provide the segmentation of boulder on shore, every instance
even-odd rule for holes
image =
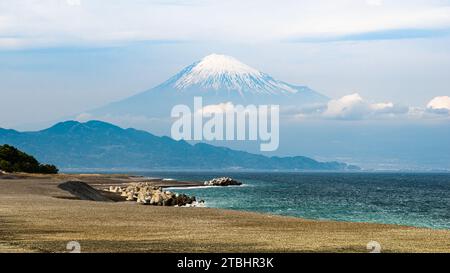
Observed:
[[[215,178],[211,180],[207,181],[204,182],[204,185],[209,186],[227,186],[238,185],[242,185],[242,183],[235,180],[229,177],[221,177],[219,178]]]
[[[126,198],[127,201],[135,201],[140,204],[148,205],[161,206],[190,206],[196,202],[196,197],[190,197],[184,194],[176,194],[169,191],[165,191],[160,187],[156,187],[152,186],[147,183],[141,183],[133,183],[126,187],[111,187],[104,190],[115,193],[119,193]]]

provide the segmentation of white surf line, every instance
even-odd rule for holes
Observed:
[[[175,190],[179,189],[183,190],[196,189],[202,189],[219,188],[223,189],[230,188],[234,188],[247,187],[250,185],[241,184],[243,185],[220,186],[189,186],[175,187],[177,186],[167,187],[168,188],[163,187],[164,189],[169,190]]]

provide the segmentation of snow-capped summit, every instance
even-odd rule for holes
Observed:
[[[211,54],[188,66],[162,84],[133,96],[94,110],[93,115],[98,116],[114,116],[163,117],[168,117],[174,105],[192,105],[194,97],[202,97],[204,105],[213,105],[230,102],[234,104],[247,105],[251,104],[258,105],[280,105],[282,109],[317,103],[323,103],[329,101],[327,97],[305,86],[292,85],[275,79],[269,75],[247,65],[230,56],[215,54]]]
[[[257,70],[239,61],[233,57],[225,55],[216,54],[212,54],[205,57],[200,61],[196,63],[190,72],[185,75],[189,74],[198,78],[198,79],[225,74],[234,75],[250,75],[256,77],[261,76],[261,73]]]
[[[285,83],[276,80],[266,74],[261,72],[256,69],[249,66],[230,56],[215,54],[211,54],[196,62],[186,68],[163,84],[164,87],[171,87],[178,90],[194,88],[198,88],[218,90],[237,91],[242,95],[247,92],[254,93],[276,94],[281,93],[295,93],[298,91]]]

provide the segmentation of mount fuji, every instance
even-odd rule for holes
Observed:
[[[115,102],[89,112],[93,116],[97,118],[104,116],[124,116],[169,117],[172,107],[178,104],[193,105],[193,97],[202,97],[204,106],[229,102],[242,105],[255,104],[280,105],[281,109],[288,106],[303,106],[309,104],[328,102],[327,97],[305,86],[292,85],[278,80],[243,63],[232,57],[224,55],[211,54],[185,68],[175,75],[156,87],[120,101]]]

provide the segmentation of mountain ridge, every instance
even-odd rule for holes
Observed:
[[[91,121],[83,123],[75,121],[65,121],[40,131],[30,132],[21,132],[0,128],[0,144],[10,144],[36,156],[40,160],[54,164],[61,168],[68,168],[141,169],[234,169],[251,170],[306,170],[335,171],[358,170],[357,167],[338,162],[319,162],[313,159],[301,156],[293,157],[269,157],[223,147],[218,147],[203,143],[199,143],[192,145],[183,140],[177,141],[165,136],[159,137],[148,132],[130,128],[124,129],[112,124],[100,121]]]
[[[280,105],[280,108],[328,102],[329,98],[305,86],[291,84],[278,80],[267,74],[259,71],[229,56],[216,54],[211,54],[186,67],[167,80],[155,87],[132,96],[87,112],[96,118],[107,116],[125,116],[123,115],[154,117],[169,117],[171,109],[177,104],[192,105],[194,97],[202,97],[205,105],[210,105],[230,102],[245,105],[251,104],[260,105]]]

